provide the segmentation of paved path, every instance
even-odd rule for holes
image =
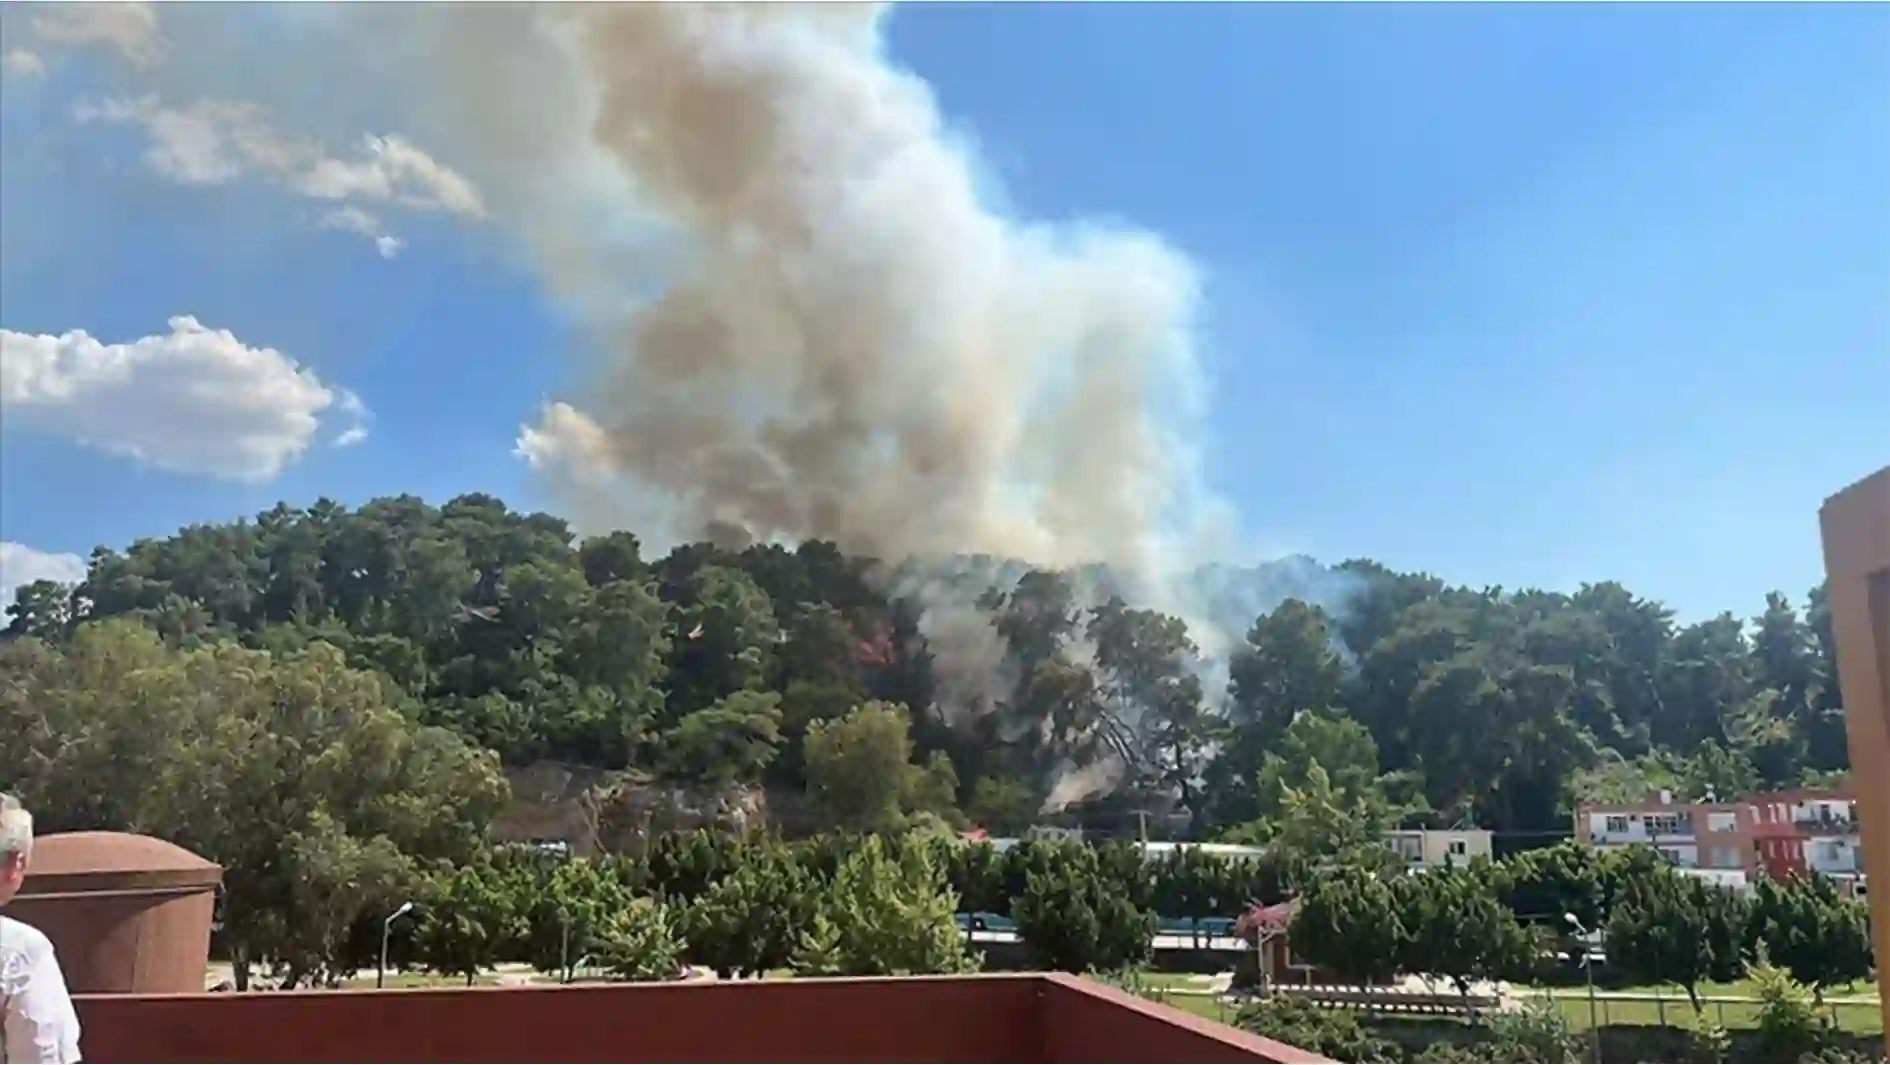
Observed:
[[[1688,999],[1684,991],[1677,989],[1669,992],[1633,991],[1613,990],[1597,987],[1595,993],[1597,1000],[1663,1002],[1686,1004]],[[1576,999],[1585,999],[1588,993],[1584,984],[1555,988],[1519,987],[1514,989],[1515,994],[1527,997],[1548,997]],[[1852,1006],[1877,1005],[1879,1000],[1876,996],[1852,994],[1839,995],[1827,994],[1821,999],[1825,1005]],[[1702,1003],[1755,1004],[1762,1001],[1757,995],[1710,993],[1699,996]]]

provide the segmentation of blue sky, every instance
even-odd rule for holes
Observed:
[[[1743,5],[1016,5],[902,7],[890,19],[891,54],[926,80],[953,124],[971,135],[1011,214],[1036,219],[1116,218],[1155,233],[1192,258],[1206,280],[1203,349],[1213,379],[1204,455],[1208,477],[1264,544],[1332,560],[1361,555],[1466,583],[1565,588],[1614,578],[1697,619],[1726,608],[1750,616],[1773,587],[1799,596],[1821,576],[1815,512],[1823,497],[1890,461],[1890,11],[1881,6]],[[560,506],[513,452],[520,425],[577,381],[573,331],[534,273],[444,209],[402,223],[403,252],[389,260],[263,182],[205,189],[158,179],[141,162],[134,128],[72,119],[74,102],[126,89],[141,72],[99,49],[77,48],[36,72],[10,74],[0,95],[0,327],[31,336],[81,329],[107,344],[164,334],[176,314],[292,357],[372,410],[365,442],[329,447],[337,421],[268,478],[168,471],[88,445],[64,425],[9,409],[0,438],[0,538],[44,552],[76,552],[325,495],[355,504],[380,493],[490,491],[521,506]],[[6,38],[37,49],[16,10]]]

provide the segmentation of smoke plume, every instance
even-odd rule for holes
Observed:
[[[885,55],[877,8],[656,4],[573,9],[559,23],[591,86],[590,140],[632,186],[638,215],[663,233],[625,229],[662,250],[647,296],[599,325],[611,355],[591,370],[581,400],[553,403],[519,441],[525,458],[596,493],[659,494],[683,536],[716,524],[741,527],[756,539],[832,538],[846,550],[888,558],[972,550],[1057,566],[1105,560],[1140,576],[1161,574],[1196,514],[1184,426],[1200,388],[1192,331],[1198,284],[1190,262],[1149,234],[1091,224],[1039,225],[1005,217],[980,194],[975,156],[947,127],[926,85]]]
[[[970,139],[950,126],[926,83],[890,58],[878,4],[647,4],[623,5],[294,5],[225,25],[212,8],[165,8],[166,35],[180,56],[200,42],[242,37],[226,62],[173,62],[141,76],[167,100],[230,93],[232,80],[280,110],[320,98],[331,140],[346,124],[395,122],[478,190],[478,224],[514,245],[573,324],[572,381],[518,433],[517,450],[563,498],[563,508],[585,532],[634,527],[653,546],[709,536],[720,542],[822,538],[890,562],[887,590],[919,602],[947,716],[993,702],[1013,686],[1015,666],[963,581],[909,560],[983,555],[1061,569],[1106,564],[1110,592],[1189,621],[1214,693],[1225,656],[1257,614],[1289,594],[1332,605],[1342,591],[1323,570],[1301,579],[1195,567],[1231,553],[1227,509],[1202,488],[1195,438],[1205,395],[1195,333],[1201,282],[1190,259],[1150,233],[1099,221],[1031,221],[999,207]],[[1088,790],[1094,774],[1075,766],[1070,788]]]
[[[551,402],[518,439],[518,453],[562,487],[582,523],[667,527],[674,538],[836,541],[846,551],[904,562],[887,573],[888,590],[925,606],[919,627],[934,658],[939,712],[952,721],[1007,697],[1017,670],[962,574],[912,561],[975,554],[1061,568],[1106,564],[1111,592],[1185,617],[1202,645],[1207,683],[1224,685],[1224,658],[1263,604],[1223,572],[1196,569],[1225,513],[1200,486],[1190,428],[1199,424],[1203,391],[1194,330],[1200,283],[1189,259],[1149,233],[1093,222],[1050,224],[1016,218],[992,204],[973,147],[949,127],[926,84],[887,56],[878,6],[653,4],[565,9],[531,27],[548,54],[565,56],[565,82],[518,58],[519,28],[495,36],[493,15],[476,8],[458,14],[457,84],[474,104],[459,115],[472,167],[499,199],[517,191],[516,218],[549,279],[599,342],[576,396]],[[1119,766],[1069,766],[1047,785],[1053,805],[1109,788]],[[515,90],[556,102],[549,135],[500,99]],[[1088,606],[1107,597],[1093,580],[1077,581]],[[587,198],[546,173],[582,178]],[[1228,600],[1250,611],[1228,622]],[[474,58],[499,43],[506,57]],[[531,177],[505,161],[531,160]]]

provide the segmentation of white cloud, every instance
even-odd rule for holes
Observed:
[[[315,139],[281,133],[256,104],[204,98],[182,108],[165,105],[154,95],[79,104],[73,114],[81,123],[94,121],[141,126],[151,140],[144,158],[158,174],[186,184],[210,185],[226,183],[253,172],[305,196],[328,201],[356,200],[400,205],[415,210],[477,220],[486,216],[483,200],[470,181],[398,136],[367,136],[353,158],[338,158]]]
[[[533,469],[556,474],[584,483],[606,482],[617,474],[617,464],[611,455],[609,434],[590,417],[565,402],[552,402],[543,406],[537,426],[522,426],[513,451]]]
[[[170,318],[171,333],[108,345],[77,329],[55,337],[0,329],[0,407],[9,426],[63,436],[110,454],[124,456],[165,470],[249,481],[267,481],[303,454],[327,417],[337,416],[365,432],[366,409],[350,391],[326,386],[316,374],[275,349],[247,346],[228,331],[209,329],[190,316]]]
[[[28,79],[42,76],[46,71],[46,63],[40,55],[22,48],[12,48],[0,57],[0,76]]]
[[[72,584],[83,580],[87,571],[86,561],[77,554],[44,552],[14,541],[0,541],[0,618],[4,617],[5,608],[13,604],[18,588],[39,580],[52,580],[64,584]]]
[[[156,10],[147,2],[88,2],[48,4],[37,8],[32,21],[32,29],[38,40],[45,43],[79,47],[101,45],[109,47],[134,66],[148,68],[162,63],[169,47],[160,30]]]
[[[142,125],[150,138],[144,161],[157,173],[180,183],[211,185],[232,181],[243,173],[245,166],[284,165],[295,150],[276,133],[253,106],[222,101],[201,101],[184,110],[161,107],[153,95],[134,99],[109,99],[100,104],[80,103],[73,110],[79,123],[100,122]]]
[[[370,135],[364,139],[361,158],[350,161],[324,157],[296,179],[296,186],[308,196],[340,200],[356,197],[381,202],[398,202],[414,208],[476,219],[486,215],[481,197],[469,181],[400,137]]]
[[[380,218],[374,214],[353,206],[348,206],[329,211],[321,220],[322,227],[355,234],[368,238],[382,258],[389,259],[395,258],[404,246],[403,240],[389,232]]]
[[[323,228],[352,233],[366,237],[373,243],[381,257],[388,259],[395,258],[404,246],[404,241],[387,230],[379,216],[354,206],[346,206],[329,211],[323,216],[320,223]]]
[[[340,414],[346,415],[347,427],[331,441],[331,446],[338,448],[350,447],[366,440],[369,435],[369,426],[372,416],[359,396],[351,391],[341,390],[338,406]]]

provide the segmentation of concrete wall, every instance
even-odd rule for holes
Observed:
[[[696,984],[81,997],[82,1049],[88,1062],[783,1062],[987,1062],[1084,1061],[1318,1062],[1319,1058],[1070,977],[1025,975],[957,978],[761,981]]]
[[[1032,1060],[1047,1062],[1180,1062],[1199,1063],[1256,1062],[1322,1063],[1330,1060],[1293,1047],[1253,1036],[1105,986],[1058,973],[1044,977],[1040,1054]]]
[[[271,992],[163,997],[99,997],[79,1000],[85,1057],[88,1062],[751,1062],[1018,1061],[1017,1048],[1038,1043],[1037,980],[999,978],[964,980],[864,981],[758,981],[692,985],[592,986],[341,992]]]

